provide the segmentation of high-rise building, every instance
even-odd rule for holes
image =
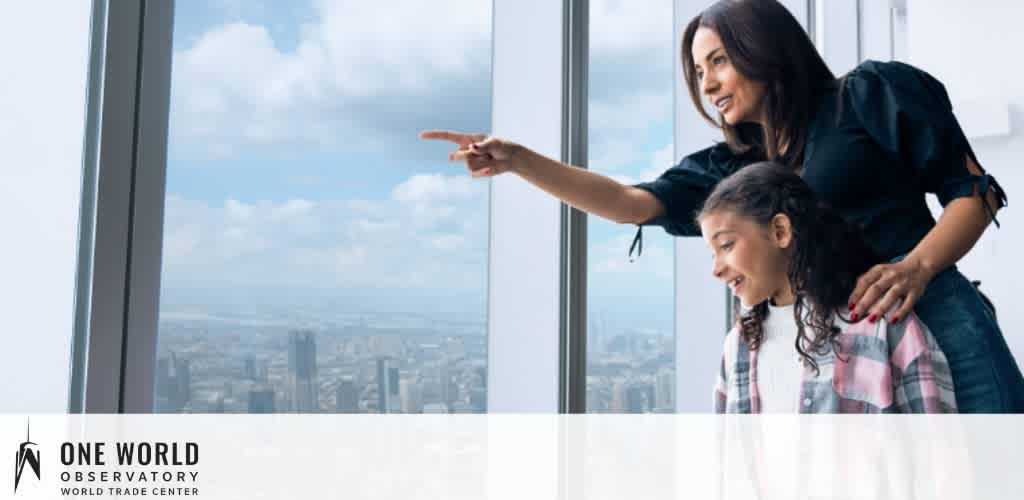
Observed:
[[[176,354],[172,352],[169,358],[159,358],[157,362],[156,385],[156,411],[161,412],[181,412],[191,400],[191,382],[189,361],[185,359],[178,359]]]
[[[358,390],[352,377],[346,377],[341,380],[336,390],[336,411],[340,413],[356,413],[358,409],[358,403],[359,395]]]
[[[449,361],[441,366],[439,371],[440,377],[441,401],[449,408],[453,408],[455,403],[459,398],[459,387],[456,379],[458,371],[454,363]]]
[[[377,385],[378,403],[377,408],[379,413],[398,413],[401,409],[401,405],[399,389],[399,377],[398,368],[394,366],[395,360],[389,357],[381,357],[377,359]]]
[[[265,384],[268,382],[268,362],[264,359],[258,359],[252,356],[247,356],[244,361],[245,377],[248,379],[258,383]]]
[[[662,369],[657,373],[656,381],[655,408],[662,410],[672,410],[675,406],[675,372],[671,369]]]
[[[608,409],[612,412],[620,412],[625,411],[627,406],[626,401],[626,387],[625,382],[617,381],[613,383],[611,390],[611,401]]]
[[[274,413],[275,409],[274,400],[274,390],[267,388],[260,389],[251,389],[248,394],[248,412],[255,414],[265,414]]]
[[[244,361],[244,369],[245,377],[250,380],[254,380],[256,376],[255,359],[251,356],[247,356]]]
[[[316,361],[316,345],[314,332],[306,330],[289,332],[288,357],[288,364],[289,370],[287,384],[287,388],[291,393],[291,411],[296,412],[307,413],[319,411],[318,379]]]
[[[423,407],[422,398],[422,390],[419,382],[407,377],[402,377],[399,383],[399,389],[401,405],[401,411],[404,413],[420,413]]]

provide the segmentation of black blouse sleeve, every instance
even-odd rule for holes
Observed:
[[[955,198],[972,196],[977,191],[984,201],[989,190],[995,191],[1000,207],[991,207],[986,201],[985,205],[994,221],[994,210],[1007,205],[1005,192],[992,176],[984,173],[980,176],[973,175],[967,168],[966,158],[970,157],[981,168],[953,112],[951,103],[943,84],[926,72],[903,63],[867,61],[859,66],[846,77],[844,90],[848,96],[845,100],[856,114],[868,133],[884,150],[899,157],[902,163],[915,170],[924,191],[935,193],[943,207]]]
[[[724,142],[685,157],[676,165],[670,168],[653,181],[634,185],[651,193],[666,207],[666,214],[643,223],[639,226],[629,252],[630,256],[637,247],[642,253],[642,226],[651,225],[660,226],[673,236],[700,236],[700,230],[693,217],[717,183],[743,165],[743,161],[733,155]]]

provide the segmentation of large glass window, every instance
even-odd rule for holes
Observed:
[[[588,265],[587,412],[672,412],[675,407],[675,366],[673,326],[673,241],[663,230],[649,227],[644,234],[642,256],[631,263],[626,256],[637,227],[617,224],[591,215],[588,220]],[[673,164],[673,62],[677,53],[673,41],[673,4],[671,0],[644,3],[642,8],[629,3],[610,0],[594,0],[590,2],[589,117],[588,167],[627,184],[654,179]]]
[[[447,147],[419,140],[416,133],[429,127],[482,131],[490,128],[491,5],[482,1],[402,2],[387,4],[336,1],[251,3],[182,1],[176,4],[168,167],[155,403],[157,412],[486,412],[486,324],[488,185],[445,161]]]

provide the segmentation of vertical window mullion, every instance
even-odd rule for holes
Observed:
[[[586,413],[586,365],[587,229],[586,214],[562,202],[560,209],[560,328],[559,413]],[[564,0],[563,59],[562,161],[586,169],[587,162],[588,44],[589,0]]]

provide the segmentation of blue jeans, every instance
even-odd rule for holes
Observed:
[[[935,276],[914,308],[915,312],[932,333],[950,364],[959,412],[965,413],[1024,413],[1024,378],[996,322],[993,311],[986,305],[977,288],[962,275],[954,265]]]

